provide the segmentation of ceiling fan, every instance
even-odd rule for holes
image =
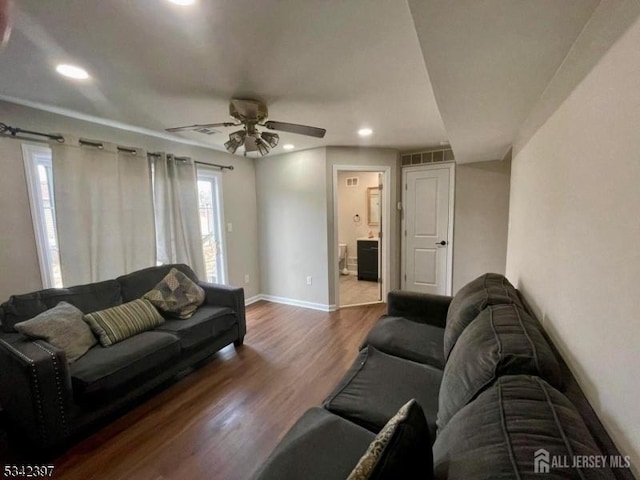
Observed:
[[[268,120],[268,109],[265,103],[256,100],[238,99],[231,99],[229,107],[229,114],[236,122],[225,122],[206,124],[199,124],[165,129],[166,131],[176,133],[176,132],[193,131],[210,135],[216,133],[215,128],[224,127],[243,127],[239,130],[235,131],[229,135],[229,139],[224,145],[228,152],[234,154],[240,146],[244,146],[245,154],[257,151],[263,156],[278,145],[279,139],[278,134],[270,132],[260,132],[257,127],[263,127],[267,129],[310,136],[322,139],[326,133],[325,129],[297,124]]]

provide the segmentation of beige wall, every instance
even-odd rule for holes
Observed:
[[[390,212],[389,227],[391,233],[389,241],[391,266],[389,274],[390,280],[389,290],[399,288],[400,268],[400,215],[396,207],[399,198],[399,186],[401,181],[398,152],[392,149],[345,147],[327,147],[326,152],[327,160],[326,164],[327,172],[326,192],[327,210],[327,238],[329,258],[337,259],[337,245],[334,245],[333,190],[333,165],[353,166],[391,167],[391,180],[388,186],[391,206]],[[328,270],[330,303],[335,305],[335,274],[337,267],[337,261],[331,261]]]
[[[334,243],[333,207],[333,165],[355,165],[390,166],[392,180],[390,190],[392,205],[397,201],[398,164],[396,151],[387,149],[328,147],[260,158],[256,163],[260,247],[261,283],[264,294],[293,300],[318,308],[335,308],[335,275],[337,264],[337,247]],[[398,236],[399,228],[397,211],[392,210],[390,229],[393,233],[390,245],[392,256],[391,278],[393,288],[397,287],[399,249]],[[312,286],[306,285],[306,276],[313,276]]]
[[[338,172],[338,242],[347,244],[348,257],[357,258],[357,239],[367,237],[370,232],[377,238],[379,234],[379,226],[372,226],[368,224],[368,204],[367,200],[368,188],[378,188],[379,182],[379,174],[375,172]],[[346,185],[346,179],[355,177],[359,179],[358,186],[352,187]],[[354,215],[359,215],[361,221],[355,222]],[[351,271],[357,271],[356,265],[352,265]]]
[[[640,124],[640,23],[638,19],[600,60],[527,142],[516,146],[512,169],[510,217],[507,264],[507,274],[525,294],[567,360],[591,403],[623,454],[630,455],[636,476],[640,473],[640,385],[637,381],[637,367],[640,363],[640,303],[638,296],[640,281],[640,136],[637,129]]]
[[[456,166],[456,182],[454,227],[453,294],[468,282],[486,272],[504,273],[506,260],[509,202],[510,176],[510,161],[501,161],[481,162]]]
[[[198,161],[234,165],[235,171],[223,173],[223,190],[225,213],[225,223],[233,223],[233,232],[226,232],[229,283],[245,287],[245,296],[250,297],[260,292],[258,259],[255,166],[253,160],[209,149],[182,144],[163,139],[92,123],[5,102],[0,102],[0,119],[5,123],[27,129],[49,132],[73,133],[88,138],[115,142],[125,145],[142,147],[152,151],[162,150],[191,157]],[[3,139],[0,145],[0,152],[3,170],[0,179],[0,270],[3,274],[3,279],[0,283],[0,303],[12,294],[28,292],[42,287],[27,193],[19,140]],[[244,284],[244,277],[247,273],[250,277],[250,284]]]
[[[328,261],[326,240],[327,235],[326,184],[326,149],[321,148],[259,158],[256,162],[257,191],[260,245],[261,285],[263,294],[307,303],[317,308],[328,308],[329,302],[327,269]],[[307,276],[312,276],[312,286],[306,283]]]

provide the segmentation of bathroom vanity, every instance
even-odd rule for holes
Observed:
[[[364,280],[377,282],[379,277],[379,238],[361,238],[357,240],[357,248],[358,280]]]

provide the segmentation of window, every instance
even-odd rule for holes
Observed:
[[[51,155],[51,150],[43,146],[26,144],[22,146],[31,211],[43,285],[44,288],[63,287],[60,265],[58,243],[55,219],[55,202],[53,190],[53,181]]]
[[[208,282],[224,284],[227,282],[224,238],[222,226],[224,224],[222,200],[222,174],[215,169],[198,166],[198,177],[199,211],[203,247],[207,278]]]

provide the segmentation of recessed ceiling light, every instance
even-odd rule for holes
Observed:
[[[295,146],[292,144],[287,144],[283,145],[283,147],[285,150],[290,150],[294,149]]]
[[[60,74],[67,77],[74,79],[81,80],[85,80],[89,78],[88,72],[82,68],[77,66],[66,64],[60,64],[56,66],[56,71]]]
[[[373,133],[372,129],[368,128],[363,128],[358,131],[358,133],[359,135],[364,137],[365,136],[369,136]]]
[[[182,6],[187,6],[194,5],[196,2],[196,0],[169,0],[171,3]]]

